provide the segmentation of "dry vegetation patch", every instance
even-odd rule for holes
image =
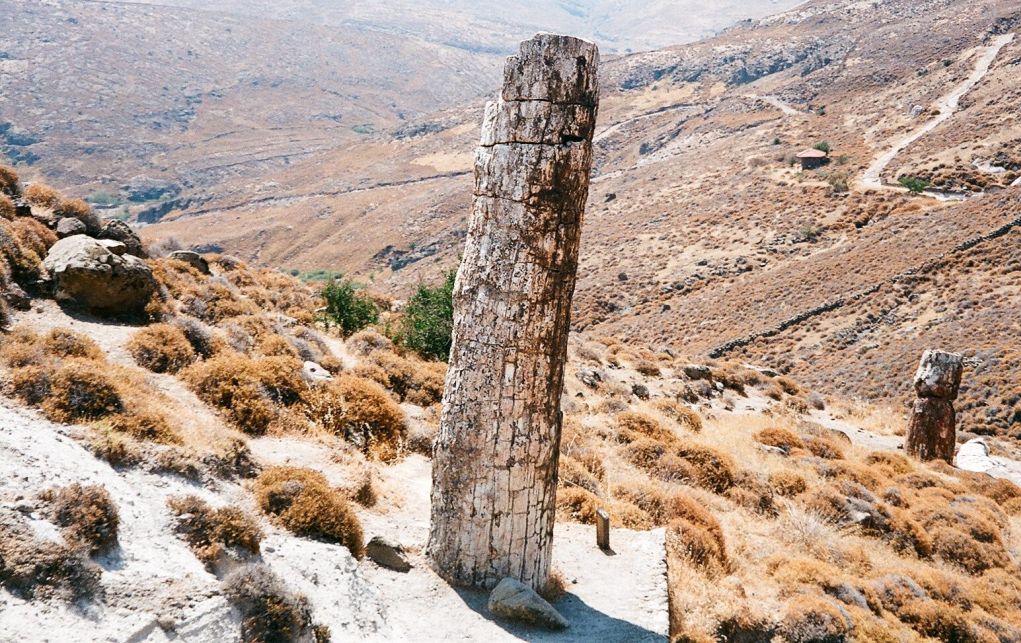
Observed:
[[[176,531],[189,545],[199,559],[211,570],[221,569],[229,563],[242,562],[259,555],[262,532],[253,518],[237,507],[227,506],[214,509],[195,495],[168,499],[168,505],[177,518]]]
[[[255,493],[261,510],[272,516],[283,526],[298,535],[340,544],[348,548],[352,555],[359,559],[365,554],[362,527],[353,509],[342,491],[330,487],[324,476],[316,471],[293,467],[274,467],[263,472],[255,481]]]

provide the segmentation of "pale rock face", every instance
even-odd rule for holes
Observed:
[[[924,353],[914,378],[914,386],[918,397],[932,397],[950,400],[957,399],[963,370],[963,359],[960,354],[929,350]]]
[[[109,248],[102,242],[84,235],[74,235],[60,240],[51,247],[44,261],[44,265],[54,283],[58,299],[71,300],[99,314],[117,315],[121,314],[132,315],[140,313],[156,290],[156,282],[148,265],[141,259],[135,256],[116,252],[119,248]]]
[[[329,381],[333,379],[332,375],[323,367],[318,363],[310,361],[305,361],[301,372],[301,376],[304,381],[311,385],[317,385]]]
[[[434,453],[431,531],[428,552],[439,573],[455,584],[490,587],[509,576],[534,589],[544,585],[549,575],[561,421],[560,402],[581,229],[592,159],[591,142],[596,119],[598,50],[593,44],[570,37],[542,34],[522,44],[519,56],[508,59],[501,98],[487,106],[480,145],[476,153],[474,201],[462,263],[454,288],[454,331],[440,427]]]

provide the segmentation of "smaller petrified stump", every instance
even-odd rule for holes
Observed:
[[[956,419],[953,401],[958,395],[963,369],[963,357],[959,354],[931,350],[924,353],[914,379],[914,385],[918,398],[913,402],[912,413],[905,443],[905,452],[922,460],[941,459],[953,463],[956,443]]]

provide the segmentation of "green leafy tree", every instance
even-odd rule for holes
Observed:
[[[827,141],[822,141],[814,146],[814,149],[818,150],[827,154],[829,154],[832,150],[831,146]]]
[[[379,311],[376,305],[369,297],[359,292],[360,286],[348,279],[337,278],[322,289],[321,295],[326,302],[323,318],[327,326],[334,325],[339,327],[345,337],[369,325],[377,322],[379,318]]]
[[[409,349],[427,358],[448,361],[452,338],[453,310],[452,295],[456,271],[450,271],[442,284],[433,287],[421,285],[408,302],[402,318],[398,334],[398,341]]]

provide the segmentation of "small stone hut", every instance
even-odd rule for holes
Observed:
[[[828,157],[827,153],[817,149],[806,149],[795,156],[800,162],[803,170],[809,170],[816,169],[822,166],[826,163]]]

